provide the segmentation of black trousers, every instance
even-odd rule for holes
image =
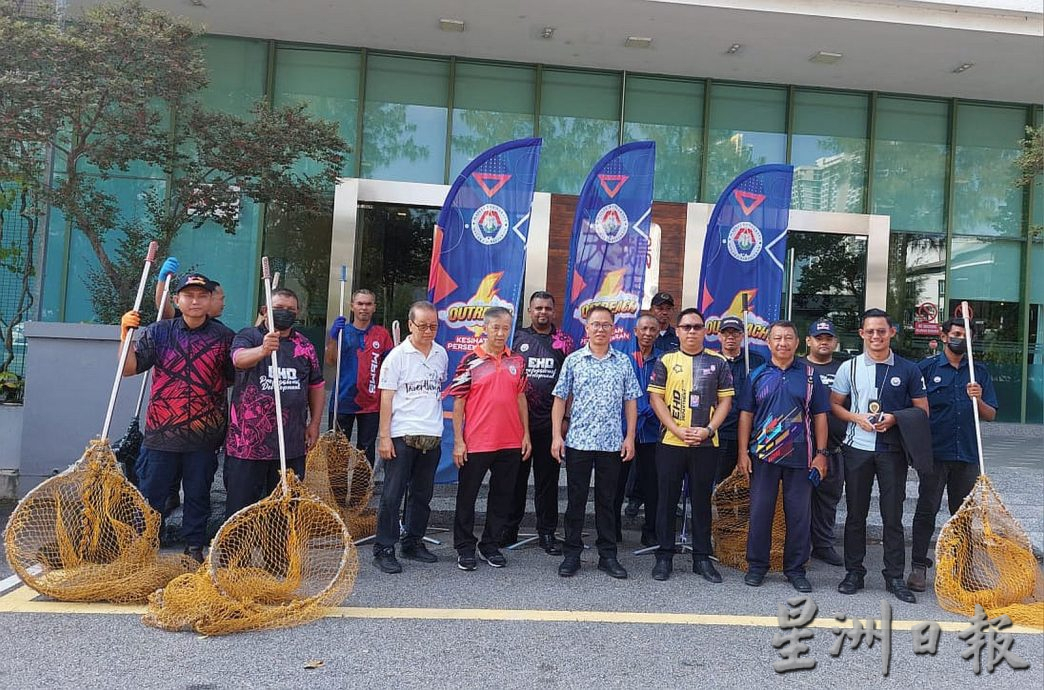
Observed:
[[[925,567],[929,566],[928,553],[931,538],[935,531],[936,517],[941,506],[943,490],[947,492],[949,513],[953,515],[960,507],[973,488],[979,476],[979,466],[975,463],[956,462],[934,462],[934,473],[919,473],[918,495],[913,522],[911,558],[912,565]]]
[[[642,534],[646,541],[657,539],[656,525],[659,499],[658,475],[656,461],[656,453],[657,443],[638,443],[636,447],[636,456],[633,462],[635,466],[633,470],[637,475],[637,482],[644,500],[644,521],[642,529]]]
[[[337,423],[339,427],[347,437],[351,438],[353,426],[357,424],[358,430],[356,442],[359,449],[363,450],[371,466],[375,464],[376,441],[379,428],[379,413],[363,413],[361,414],[338,414]]]
[[[558,486],[561,465],[551,456],[552,429],[530,429],[532,452],[530,460],[520,463],[517,476],[514,483],[509,512],[502,532],[509,537],[515,538],[525,514],[526,502],[530,472],[532,471],[534,482],[533,499],[537,533],[543,535],[553,535],[558,528]]]
[[[886,579],[903,578],[905,563],[905,541],[902,520],[906,486],[907,466],[904,456],[898,452],[889,451],[881,452],[856,449],[849,446],[843,446],[845,486],[847,513],[845,526],[844,557],[846,570],[865,575],[866,571],[863,562],[866,552],[866,523],[871,501],[871,495],[875,477],[878,483],[880,497],[879,502],[883,526],[884,568],[882,572]]]
[[[782,482],[784,512],[786,525],[783,564],[784,575],[791,576],[805,574],[805,564],[809,559],[811,550],[810,529],[813,486],[808,479],[808,469],[803,467],[787,467],[752,460],[752,474],[750,482],[750,518],[746,554],[749,572],[766,573],[770,566],[770,555],[772,540],[772,527],[779,487]]]
[[[402,437],[392,439],[396,457],[383,463],[385,475],[383,488],[379,504],[377,530],[374,546],[375,553],[394,547],[400,536],[400,510],[408,487],[409,495],[405,511],[403,545],[412,547],[422,539],[427,529],[435,474],[441,454],[441,445],[427,452],[407,446]]]
[[[255,503],[270,495],[280,483],[280,463],[278,459],[256,460],[236,458],[226,455],[223,467],[223,480],[226,492],[226,507],[225,516],[226,520],[239,510]],[[305,465],[305,455],[295,458],[287,458],[287,470],[292,470],[299,479],[304,479]]]
[[[672,556],[675,552],[676,521],[675,510],[681,494],[684,478],[688,476],[690,493],[692,546],[694,560],[706,559],[712,555],[711,536],[711,499],[719,454],[718,448],[712,446],[682,447],[658,443],[655,458],[658,477],[658,500],[656,524],[659,547],[656,552],[658,556]]]
[[[579,557],[583,547],[582,533],[590,490],[592,471],[594,475],[596,546],[600,558],[613,557],[617,555],[616,537],[617,515],[614,511],[615,495],[622,465],[619,451],[589,451],[566,448],[566,465],[568,500],[564,523],[565,527],[564,554]]]
[[[642,493],[642,488],[638,476],[637,463],[632,463],[629,468],[624,468],[624,475],[626,479],[625,486],[625,496],[628,501],[633,501],[639,503],[644,503],[644,497]]]
[[[467,452],[465,464],[458,471],[458,483],[454,519],[454,548],[461,554],[473,554],[476,546],[474,531],[476,500],[484,478],[488,471],[490,478],[486,509],[486,519],[481,539],[478,543],[479,549],[485,554],[496,552],[508,513],[521,458],[521,448],[515,448],[479,453]]]
[[[720,451],[714,483],[718,484],[731,475],[737,464],[738,440],[719,437],[719,451]]]
[[[832,548],[835,543],[835,527],[837,507],[844,489],[844,478],[843,461],[840,451],[831,451],[828,457],[828,475],[822,479],[819,486],[813,488],[811,502],[811,537],[813,549],[821,549]]]

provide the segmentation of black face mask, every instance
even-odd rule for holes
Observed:
[[[297,315],[294,311],[284,308],[275,308],[272,311],[273,323],[275,330],[285,330],[293,326],[297,319]]]
[[[965,340],[951,337],[947,342],[947,346],[955,355],[962,355],[966,353],[967,349],[967,344]]]

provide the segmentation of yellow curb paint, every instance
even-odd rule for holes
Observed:
[[[326,618],[487,621],[496,622],[549,622],[708,626],[778,628],[778,619],[773,616],[636,612],[503,609],[392,608],[373,607],[338,607],[326,609]],[[29,588],[23,586],[0,598],[0,613],[82,614],[95,615],[143,615],[147,609],[145,605],[60,602],[36,599],[39,595]],[[831,618],[821,617],[812,622],[809,628],[852,628],[851,618],[843,624]],[[968,620],[937,621],[944,632],[958,632],[968,627]],[[918,620],[892,620],[892,631],[909,631],[922,622]],[[1015,633],[1042,635],[1044,630],[1014,626],[1006,630]]]

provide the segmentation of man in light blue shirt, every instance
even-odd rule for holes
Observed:
[[[638,400],[641,391],[628,356],[610,346],[615,318],[606,307],[595,307],[588,313],[585,327],[588,341],[585,346],[567,357],[553,392],[552,423],[552,455],[560,462],[566,462],[568,501],[565,517],[564,559],[558,571],[561,577],[571,577],[579,571],[583,544],[581,536],[589,493],[592,470],[595,476],[595,513],[599,559],[598,568],[618,579],[627,578],[627,572],[617,560],[615,494],[621,467],[620,459],[627,463],[634,458]],[[564,439],[562,432],[567,408],[572,412]],[[622,414],[626,420],[626,434],[616,422]]]

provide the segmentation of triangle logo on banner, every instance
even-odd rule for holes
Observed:
[[[601,186],[610,198],[614,198],[624,184],[629,178],[629,176],[620,174],[599,174],[598,177]],[[611,187],[609,183],[615,183]]]
[[[734,196],[744,213],[749,216],[766,198],[764,194],[758,194],[736,189],[734,192]]]
[[[472,176],[483,190],[489,198],[493,196],[511,179],[511,174],[505,174],[478,172],[474,172]],[[492,182],[492,187],[488,184]]]
[[[580,275],[579,273],[574,270],[571,300],[575,301],[586,287],[586,283]]]

